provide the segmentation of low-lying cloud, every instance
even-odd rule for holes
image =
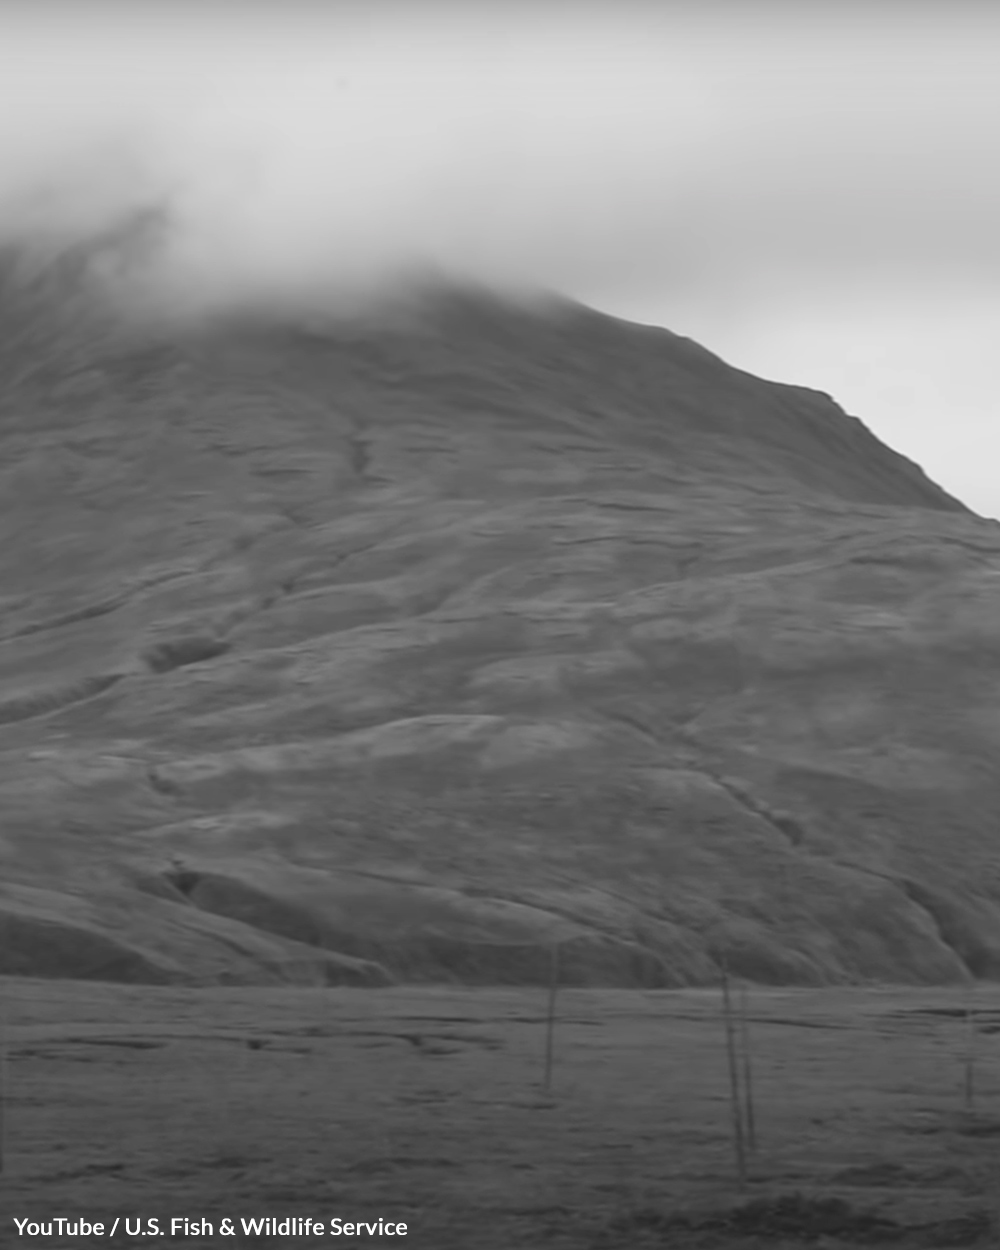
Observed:
[[[754,284],[809,283],[831,274],[871,283],[881,274],[973,284],[997,279],[1000,165],[995,158],[1000,99],[995,51],[1000,26],[983,5],[721,4],[392,4],[74,4],[0,7],[0,238],[79,237],[141,207],[159,206],[165,226],[146,260],[146,279],[171,300],[193,304],[292,298],[318,289],[351,291],[405,268],[424,267],[490,281],[551,287],[584,297],[669,289],[698,297]]]

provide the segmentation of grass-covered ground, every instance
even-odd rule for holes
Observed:
[[[524,989],[198,990],[13,980],[0,980],[5,1018],[6,1096],[3,1213],[5,1244],[18,1244],[12,1219],[144,1217],[206,1219],[303,1216],[408,1223],[408,1238],[247,1238],[247,1245],[401,1244],[435,1250],[752,1246],[891,1244],[909,1248],[996,1244],[1000,1201],[1000,1011],[1000,991],[978,989],[975,1108],[964,1109],[964,990],[758,990],[749,992],[758,1143],[745,1188],[735,1174],[720,998],[713,992],[564,991],[559,998],[553,1087],[543,1090],[545,992]],[[44,1246],[172,1244],[169,1238],[127,1238],[35,1238]],[[245,1239],[216,1235],[175,1244],[236,1246]]]

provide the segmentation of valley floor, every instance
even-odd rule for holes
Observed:
[[[749,990],[749,1011],[758,1145],[741,1188],[734,1161],[724,1033],[718,992],[565,991],[558,997],[552,1089],[543,1089],[546,990],[395,987],[387,990],[179,989],[0,979],[6,1063],[2,1213],[4,1244],[46,1246],[400,1245],[431,1250],[631,1250],[638,1247],[830,1247],[882,1243],[909,1248],[996,1244],[1000,1208],[1000,986],[975,990],[975,1101],[965,1108],[964,1080],[970,1034],[964,989]],[[220,1224],[267,1216],[407,1223],[407,1237],[222,1235]],[[164,1236],[17,1237],[12,1218],[45,1221],[56,1216],[104,1221],[157,1218]],[[211,1221],[210,1235],[169,1236],[171,1218]]]

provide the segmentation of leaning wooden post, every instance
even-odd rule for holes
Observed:
[[[543,1086],[546,1091],[550,1091],[552,1076],[556,1001],[559,978],[559,949],[558,942],[554,941],[551,948],[550,961],[550,975],[546,1030],[545,1065]]]
[[[732,1008],[726,963],[723,955],[720,959],[721,981],[728,1065],[730,1085],[734,1144],[739,1182],[742,1188],[746,1182],[746,1157],[739,1074],[737,1060]]]

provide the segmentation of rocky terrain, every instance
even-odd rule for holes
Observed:
[[[0,974],[199,984],[536,983],[548,978],[553,945],[568,985],[677,986],[712,983],[722,956],[736,974],[765,983],[954,982],[1000,971],[1000,526],[976,517],[821,393],[756,379],[670,331],[625,323],[565,301],[528,307],[465,288],[441,289],[376,317],[245,317],[156,332],[116,320],[86,287],[80,257],[34,274],[14,255],[4,258],[0,310]]]

